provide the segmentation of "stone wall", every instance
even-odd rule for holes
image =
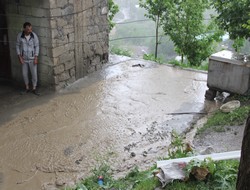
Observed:
[[[15,51],[15,43],[17,33],[22,30],[23,23],[27,21],[32,23],[33,31],[38,35],[40,42],[40,51],[38,73],[39,83],[43,86],[50,86],[57,90],[61,89],[76,80],[85,76],[90,73],[102,68],[102,64],[108,62],[108,44],[109,36],[107,14],[107,1],[99,0],[45,0],[41,1],[25,0],[5,0],[6,12],[8,13],[7,20],[9,32],[12,72],[12,78],[18,81],[22,81],[21,67],[18,61]]]

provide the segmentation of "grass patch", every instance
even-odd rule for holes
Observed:
[[[162,64],[160,63],[164,63],[163,62],[161,58],[155,58],[155,55],[153,54],[144,54],[143,57],[144,60],[148,60],[156,62]]]
[[[150,169],[146,171],[139,171],[137,167],[136,167],[129,172],[124,178],[121,178],[116,180],[111,176],[111,172],[110,167],[106,165],[102,165],[102,166],[97,169],[96,167],[93,171],[92,170],[93,175],[85,179],[77,185],[77,187],[73,190],[101,190],[105,189],[124,190],[143,190],[152,189],[152,190],[156,187],[160,186],[160,183],[158,179],[154,177],[153,172],[155,170],[155,166]],[[97,182],[97,178],[101,175],[102,175],[104,179],[104,184],[103,186],[99,186]]]
[[[239,108],[238,108],[232,112],[228,113],[224,113],[219,110],[214,113],[211,117],[209,117],[207,122],[202,128],[198,130],[198,133],[202,133],[203,132],[209,128],[211,128],[218,132],[223,132],[224,130],[224,126],[229,125],[227,126],[240,125],[244,124],[244,123],[250,112],[250,106],[243,106]]]
[[[196,189],[203,190],[214,190],[218,189],[223,190],[231,190],[235,189],[236,184],[239,161],[235,160],[217,161],[212,161],[210,158],[209,162],[205,161],[192,161],[186,166],[190,168],[194,166],[201,166],[208,167],[211,175],[204,181],[199,181],[195,179],[190,177],[187,181],[183,181],[175,180],[171,183],[167,184],[163,189],[170,190],[192,190]],[[79,183],[75,189],[66,188],[63,190],[112,190],[153,190],[158,187],[162,187],[157,177],[156,178],[153,174],[156,168],[154,167],[146,171],[139,171],[137,167],[133,168],[125,177],[116,180],[111,177],[109,172],[106,170],[107,166],[104,168],[100,167],[96,172],[104,174],[104,186],[99,186],[97,182],[97,177],[93,172],[93,175]],[[104,172],[108,172],[109,174],[107,176]]]
[[[175,180],[171,183],[167,184],[163,189],[170,190],[192,190],[196,189],[203,190],[231,190],[235,189],[239,164],[239,161],[236,160],[214,161],[210,158],[203,160],[192,160],[188,163],[184,169],[186,176],[186,180],[183,181]],[[66,188],[63,190],[153,190],[158,187],[162,187],[158,179],[154,174],[160,171],[155,166],[145,171],[139,171],[138,167],[136,167],[129,172],[125,177],[115,180],[112,176],[112,172],[110,167],[107,164],[103,163],[93,170],[91,176],[85,179],[78,184],[76,188],[72,189]],[[187,150],[186,144],[183,142],[183,138],[176,133],[172,131],[172,140],[168,152],[171,155],[165,159],[177,158],[190,155],[188,154],[193,152],[191,150]],[[192,175],[192,169],[196,167],[202,168],[207,168],[207,175],[204,181],[200,181]],[[97,180],[99,176],[103,176],[104,180],[104,185],[99,187]]]
[[[172,60],[167,63],[169,64],[180,67],[181,68],[189,68],[193,69],[198,70],[208,71],[208,62],[204,62],[199,66],[195,66],[191,65],[188,63],[183,63],[183,65],[180,61],[174,60]]]
[[[129,50],[117,48],[116,47],[112,47],[111,52],[112,53],[118,55],[126,56],[131,57],[132,57],[132,52],[129,51]]]

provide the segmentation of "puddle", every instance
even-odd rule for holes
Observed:
[[[93,74],[78,81],[57,95],[48,97],[43,103],[39,102],[39,98],[33,100],[32,106],[28,107],[22,111],[22,104],[12,105],[20,110],[14,117],[6,121],[1,117],[0,122],[4,124],[0,128],[0,172],[4,177],[0,177],[0,188],[5,189],[33,189],[48,188],[57,185],[71,184],[79,178],[88,176],[89,172],[96,164],[98,159],[108,159],[118,176],[136,165],[142,168],[152,166],[159,157],[167,155],[167,147],[170,142],[170,132],[174,129],[180,132],[184,131],[191,123],[195,114],[173,115],[168,113],[193,112],[201,112],[204,108],[204,95],[207,88],[206,84],[207,74],[183,70],[140,60],[126,60],[108,67],[102,71]],[[143,67],[132,67],[137,64],[143,64]],[[7,114],[13,114],[10,108]]]

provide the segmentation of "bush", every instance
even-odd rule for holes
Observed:
[[[111,50],[111,53],[118,55],[122,55],[125,56],[132,57],[132,53],[128,50],[126,50],[118,48],[113,47]]]

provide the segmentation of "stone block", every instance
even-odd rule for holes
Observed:
[[[24,15],[32,15],[32,11],[31,7],[23,6],[18,6],[19,14]]]
[[[75,40],[75,34],[73,33],[72,33],[68,34],[69,43],[70,42],[74,42]]]
[[[40,1],[41,5],[41,7],[48,9],[50,8],[50,4],[49,0],[42,0],[44,1]]]
[[[92,66],[88,68],[87,73],[92,73],[96,70],[95,67],[96,66]]]
[[[74,52],[67,52],[59,56],[59,61],[60,63],[64,63],[70,61],[72,61],[73,60],[74,62]]]
[[[98,43],[97,42],[96,47],[95,53],[99,55],[101,55],[105,53],[104,49],[106,48],[102,48],[104,47],[100,45],[102,44]]]
[[[52,9],[57,8],[57,4],[56,0],[49,0],[50,8]]]
[[[30,7],[32,15],[34,16],[41,17],[45,17],[49,16],[49,14],[48,10],[42,8],[38,8],[32,7],[31,9]]]
[[[65,70],[68,70],[74,67],[75,66],[75,62],[76,61],[72,60],[65,63]]]
[[[91,65],[95,65],[93,66],[100,64],[101,60],[100,62],[100,56],[96,55],[97,56],[92,59],[94,60],[91,60]]]
[[[57,25],[57,19],[56,18],[52,18],[50,21],[50,26],[52,29],[56,29]]]
[[[59,75],[58,74],[58,78],[60,82],[68,80],[70,77],[69,73],[70,72],[66,71],[64,72]]]
[[[71,4],[68,5],[62,9],[62,15],[65,15],[63,18],[67,20],[69,22],[72,20],[74,15],[72,14],[74,11],[74,6]],[[81,17],[79,16],[78,16],[79,18]]]
[[[34,27],[33,26],[33,30],[38,36],[39,37],[46,37],[48,32],[47,29],[48,28]]]
[[[63,18],[57,18],[57,27],[61,27],[65,26],[69,27],[66,25],[68,25],[68,21]]]
[[[49,65],[53,66],[53,61],[50,57],[42,55],[39,55],[38,60],[39,63],[42,64]]]
[[[102,64],[97,64],[99,65],[95,65],[95,70],[98,71],[96,70],[101,70],[102,68]]]
[[[52,57],[57,57],[61,55],[67,51],[65,47],[66,46],[58,46],[60,47],[56,47],[52,49]]]
[[[84,6],[85,11],[87,9],[88,9],[93,6],[93,2],[91,1],[87,1],[89,0],[85,1]]]
[[[47,47],[41,46],[40,45],[40,50],[39,55],[47,56]]]
[[[76,81],[76,79],[74,75],[73,77],[72,77],[68,80],[66,82],[67,85],[69,85]]]
[[[106,6],[102,8],[101,13],[103,15],[107,15],[109,11],[107,6]]]
[[[60,83],[59,82],[58,76],[54,76],[53,79],[54,77],[54,82],[56,85]]]
[[[58,39],[63,40],[65,38],[63,29],[60,27],[55,28],[57,29],[51,29],[51,38],[54,39]]]
[[[61,8],[53,8],[55,9],[50,9],[50,13],[51,17],[55,17],[63,15],[62,14]]]
[[[38,71],[39,75],[43,74],[44,76],[45,74],[47,78],[51,78],[53,74],[53,71],[52,66],[43,64],[38,64]]]
[[[54,65],[59,65],[60,64],[59,59],[60,58],[52,58],[53,64]]]
[[[76,67],[70,69],[70,75],[71,77],[75,76],[75,68]]]
[[[73,25],[67,24],[66,28],[65,26],[64,29],[65,34],[69,34],[74,33],[75,29],[75,27]]]
[[[56,0],[57,4],[57,7],[63,8],[64,7],[68,4],[68,0]]]
[[[6,12],[9,13],[17,13],[18,9],[19,8],[15,5],[17,4],[7,4],[6,8]]]
[[[91,35],[89,37],[89,42],[94,42],[98,41],[97,35],[95,34]]]
[[[83,56],[86,57],[91,57],[95,54],[94,53],[91,49],[90,45],[86,43],[85,45],[84,43],[84,49]]]
[[[65,88],[67,86],[65,81],[61,82],[59,82],[59,84],[55,86],[55,90],[58,91],[61,89]]]
[[[56,75],[61,73],[64,72],[65,69],[63,64],[61,64],[55,67],[54,68],[54,74]]]
[[[75,44],[73,43],[69,43],[68,46],[69,51],[75,50]]]

